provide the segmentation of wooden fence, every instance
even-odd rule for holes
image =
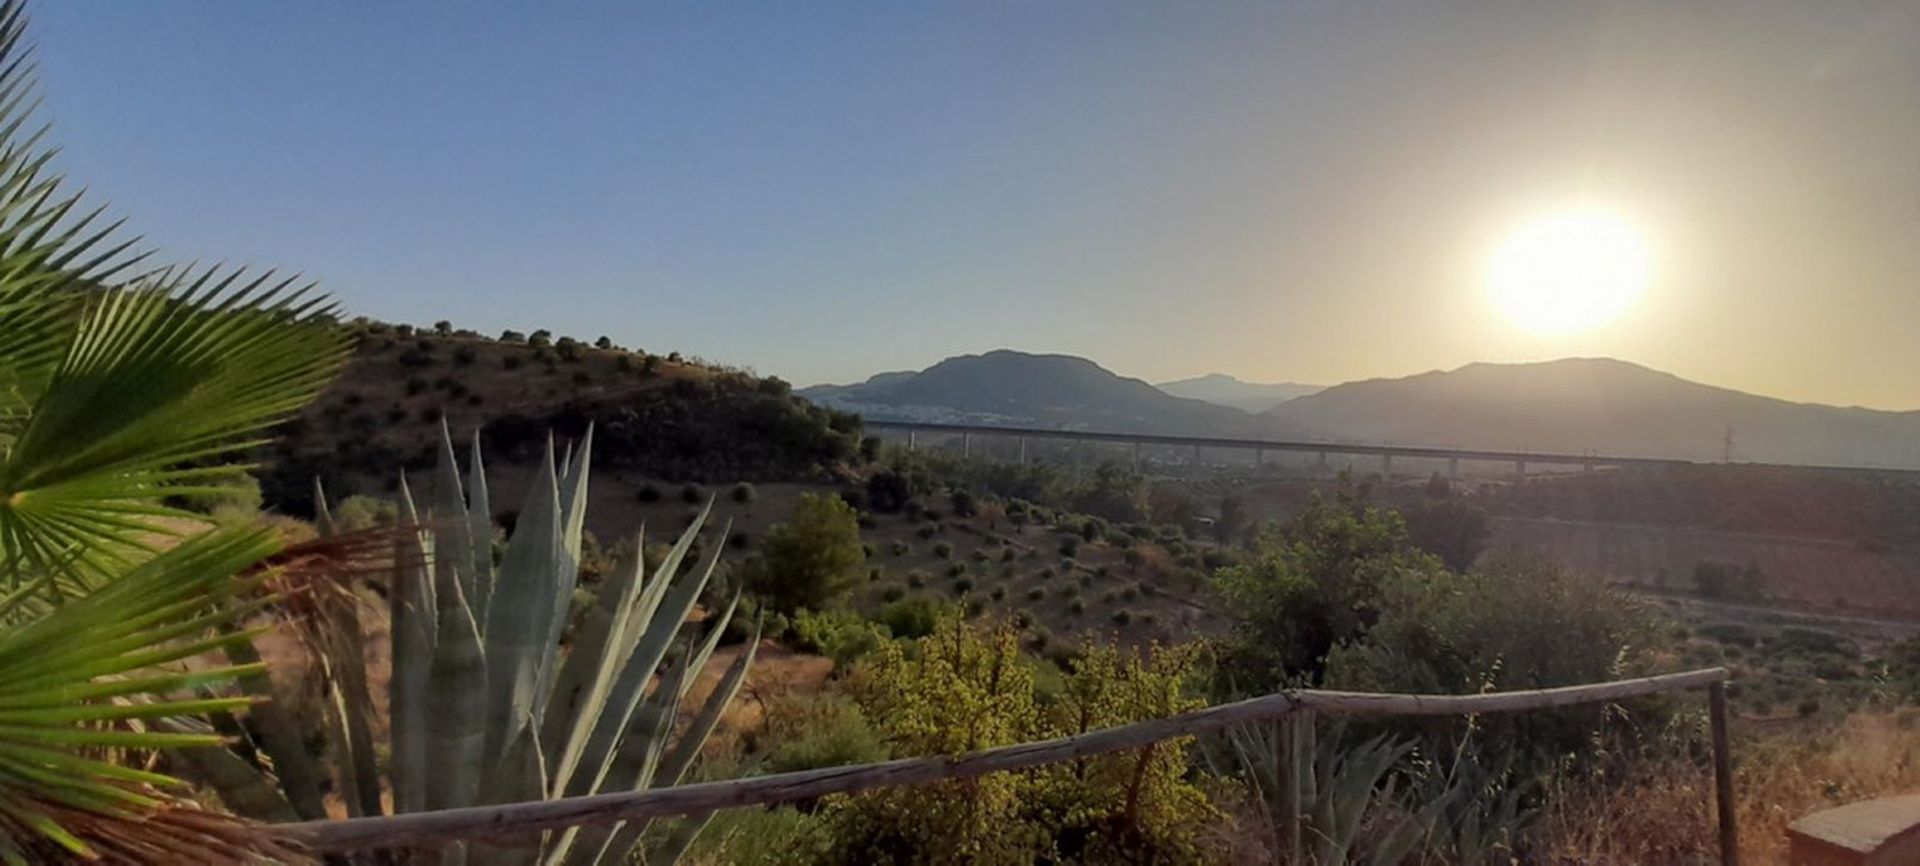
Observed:
[[[278,828],[320,854],[434,845],[461,839],[502,837],[579,825],[602,825],[631,820],[702,814],[726,808],[787,802],[879,788],[967,778],[1137,748],[1175,738],[1216,733],[1231,726],[1280,719],[1302,712],[1348,716],[1446,716],[1525,711],[1606,702],[1646,695],[1704,688],[1708,691],[1721,863],[1737,864],[1738,858],[1724,684],[1731,675],[1722,667],[1636,679],[1538,690],[1462,695],[1408,695],[1309,690],[1278,693],[1180,714],[1058,739],[1018,744],[953,756],[922,757],[654,789],[520,803],[284,825]]]

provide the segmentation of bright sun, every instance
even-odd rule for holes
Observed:
[[[1500,310],[1520,327],[1539,334],[1561,334],[1593,328],[1617,318],[1629,308],[1647,286],[1650,270],[1650,251],[1632,225],[1617,216],[1603,211],[1579,210],[1540,216],[1524,224],[1503,240],[1492,257],[1486,287]]]

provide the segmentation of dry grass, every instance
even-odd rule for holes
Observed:
[[[1744,864],[1787,864],[1786,826],[1806,814],[1857,800],[1920,791],[1920,708],[1906,707],[1896,711],[1860,711],[1835,724],[1800,730],[1759,732],[1736,741],[1736,802]],[[1638,766],[1628,776],[1580,790],[1559,791],[1552,797],[1544,827],[1555,863],[1713,863],[1717,857],[1712,779],[1703,763],[1678,760]]]

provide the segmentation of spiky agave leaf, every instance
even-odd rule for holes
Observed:
[[[168,790],[179,785],[172,777],[103,760],[102,751],[217,746],[223,739],[211,733],[160,729],[145,722],[236,710],[250,702],[240,697],[176,698],[201,686],[259,672],[258,665],[187,671],[175,664],[246,639],[249,633],[226,628],[263,609],[271,600],[256,591],[266,576],[240,576],[278,548],[271,531],[221,528],[156,555],[109,583],[53,605],[31,584],[0,599],[0,821],[9,831],[0,835],[0,859],[24,856],[51,846],[78,858],[134,844],[167,844],[162,835],[144,836],[134,828],[171,807]]]

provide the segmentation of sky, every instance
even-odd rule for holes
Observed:
[[[541,329],[731,363],[802,384],[848,380],[1001,347],[1086,355],[1119,372],[1156,381],[1220,371],[1253,381],[1328,383],[1498,361],[1613,355],[1702,381],[1797,400],[1920,410],[1920,4],[1910,2],[1356,3],[971,2],[967,3],[272,3],[176,0],[166,3],[36,2],[32,30],[58,165],[173,260],[229,261],[313,275],[354,314],[423,325],[442,319],[486,332]],[[1609,325],[1548,337],[1517,328],[1488,300],[1486,263],[1501,240],[1536,216],[1575,207],[1602,207],[1634,225],[1649,249],[1649,282],[1636,304]]]

